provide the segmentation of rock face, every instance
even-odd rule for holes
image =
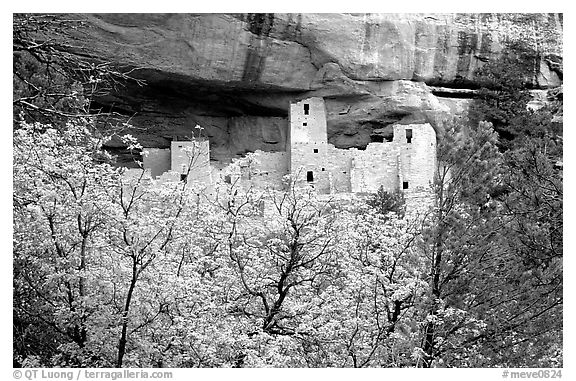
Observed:
[[[282,151],[286,148],[289,103],[309,97],[323,97],[326,103],[329,142],[340,148],[356,147],[363,148],[370,142],[385,139],[395,123],[430,123],[435,126],[438,115],[462,108],[462,97],[453,101],[434,96],[428,85],[446,88],[474,87],[474,69],[501,54],[503,44],[497,16],[474,14],[201,14],[103,14],[82,16],[87,27],[75,34],[76,44],[95,57],[135,69],[132,74],[147,81],[146,87],[129,86],[116,93],[98,100],[99,106],[110,107],[133,117],[130,122],[144,130],[138,134],[144,146],[167,148],[172,135],[189,136],[195,124],[200,124],[211,141],[212,159],[223,160],[255,150]],[[541,88],[556,87],[562,82],[543,60],[538,81]],[[560,21],[557,16],[542,15],[557,25]]]

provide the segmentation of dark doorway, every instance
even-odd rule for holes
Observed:
[[[408,189],[409,187],[409,183],[405,181],[404,183],[403,181],[403,189]]]
[[[307,180],[308,182],[312,182],[314,181],[313,172],[314,171],[307,171]]]
[[[309,104],[304,104],[304,115],[309,115]]]
[[[412,129],[407,129],[405,130],[406,134],[407,143],[411,143],[412,139]]]
[[[180,180],[182,181],[186,181],[187,177],[187,174],[180,174]]]

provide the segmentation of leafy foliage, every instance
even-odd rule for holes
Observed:
[[[119,67],[109,62],[104,62],[93,56],[82,47],[74,44],[73,33],[82,33],[85,26],[81,16],[68,17],[64,15],[13,14],[13,97],[14,127],[18,129],[18,123],[22,117],[29,122],[38,122],[51,125],[55,128],[62,128],[69,119],[84,118],[91,114],[103,116],[103,110],[93,107],[92,103],[96,97],[108,94],[112,91],[123,86],[129,81],[142,85],[143,81],[133,77],[134,68]],[[99,118],[100,129],[119,130],[122,118],[117,114],[108,112],[105,119]]]
[[[552,110],[526,111],[525,82],[513,60],[482,68],[486,85],[474,128],[465,129],[458,123],[448,123],[439,140],[435,206],[420,216],[405,213],[402,197],[381,190],[367,201],[348,196],[341,199],[320,196],[308,189],[290,186],[288,191],[258,191],[223,182],[210,197],[201,189],[182,182],[160,182],[148,178],[140,168],[129,171],[111,166],[111,157],[100,149],[104,141],[90,117],[83,118],[87,82],[82,82],[83,64],[62,72],[39,69],[46,51],[63,53],[53,41],[40,42],[32,36],[53,25],[56,19],[15,16],[15,45],[32,55],[15,66],[20,77],[16,107],[28,107],[50,123],[19,122],[14,132],[13,181],[14,334],[13,353],[15,366],[91,367],[395,367],[562,366],[562,127],[552,121]],[[140,150],[137,140],[123,136],[130,149]],[[196,158],[190,150],[190,167]]]
[[[384,190],[383,186],[381,186],[374,195],[370,197],[367,201],[368,205],[379,213],[385,215],[390,212],[393,212],[400,216],[403,216],[405,211],[405,202],[401,193],[391,194]]]
[[[36,366],[144,366],[205,367],[288,366],[292,367],[443,366],[518,365],[527,360],[507,355],[509,347],[530,352],[530,364],[559,365],[542,359],[558,358],[556,322],[561,284],[561,267],[558,231],[535,235],[539,227],[501,206],[487,205],[486,196],[508,176],[501,166],[505,157],[495,148],[496,137],[487,123],[466,138],[452,130],[439,148],[445,165],[440,167],[438,189],[442,198],[425,219],[378,210],[357,199],[323,199],[309,190],[291,187],[289,192],[244,191],[233,184],[222,183],[216,198],[206,198],[183,183],[157,183],[136,170],[128,174],[99,160],[99,143],[82,124],[69,123],[64,133],[43,126],[24,124],[15,134],[14,169],[14,354],[17,364]],[[558,200],[549,188],[543,188],[537,199]],[[525,235],[516,234],[522,245],[509,240],[513,229],[524,229]],[[537,344],[545,338],[555,353]],[[538,165],[538,174],[547,173]],[[548,252],[540,248],[550,244]]]
[[[439,181],[463,178],[451,192],[452,183],[438,188],[437,193],[440,202],[428,247],[437,257],[430,257],[434,266],[439,265],[438,283],[432,280],[432,292],[436,291],[439,301],[430,308],[433,316],[441,314],[446,305],[456,307],[482,322],[482,327],[464,340],[461,346],[473,346],[475,355],[464,358],[459,354],[458,365],[487,366],[495,362],[512,366],[521,366],[527,362],[557,367],[561,362],[562,312],[562,148],[562,126],[555,117],[559,105],[553,103],[536,110],[525,107],[532,97],[526,86],[538,70],[542,52],[538,45],[514,42],[509,54],[480,68],[477,73],[481,88],[479,101],[471,110],[472,120],[492,122],[499,138],[492,137],[492,143],[501,153],[493,152],[486,157],[488,165],[480,166],[478,172],[454,176],[464,169],[470,171],[478,162],[468,163],[461,161],[469,156],[461,150],[467,143],[452,141],[450,135],[443,138],[444,147],[439,146],[439,160],[453,165]],[[441,357],[443,351],[436,337],[437,324],[428,324],[429,339],[424,347],[431,365],[436,352]],[[445,259],[461,266],[460,274],[442,279],[443,269],[441,264]],[[478,134],[489,127],[481,122],[478,128],[469,132],[473,145],[481,143]],[[451,205],[457,206],[457,215],[444,225],[440,221],[449,215],[442,210]],[[466,256],[457,255],[453,260],[453,249],[446,250],[451,241],[453,248],[465,248]],[[459,230],[462,222],[467,230]],[[451,291],[450,284],[459,288]]]
[[[558,105],[553,103],[537,111],[527,107],[527,103],[533,98],[530,89],[534,87],[545,52],[541,50],[541,46],[532,44],[527,40],[508,40],[506,53],[501,57],[490,61],[477,69],[475,79],[480,85],[478,101],[470,108],[470,116],[473,122],[487,121],[492,123],[501,138],[499,144],[503,150],[514,148],[516,143],[523,144],[522,138],[515,142],[516,137],[531,136],[541,138],[548,134],[561,135],[561,126],[553,122],[553,114],[558,113]]]

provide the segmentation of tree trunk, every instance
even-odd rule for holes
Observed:
[[[86,317],[86,312],[84,308],[83,308],[80,322],[80,326],[77,326],[77,331],[78,342],[81,347],[83,347],[86,341],[87,337],[86,326],[85,327]],[[83,272],[86,267],[86,252],[88,237],[88,233],[81,231],[82,235],[82,240],[80,254],[80,262],[79,271]],[[79,279],[79,296],[82,301],[86,294],[85,289],[85,278],[83,273],[81,273]]]
[[[126,299],[125,305],[122,316],[122,329],[121,336],[119,341],[118,350],[118,354],[116,367],[121,368],[122,366],[123,358],[125,354],[127,339],[127,332],[128,318],[129,310],[133,293],[137,280],[137,267],[136,258],[133,258],[132,278],[130,284]]]
[[[439,207],[437,219],[437,230],[434,237],[432,262],[431,269],[431,290],[433,298],[433,304],[429,314],[434,317],[438,314],[438,304],[441,295],[440,284],[440,278],[441,264],[443,253],[443,246],[445,231],[446,227],[443,222],[444,218],[444,183],[443,180],[439,187],[438,202]],[[431,321],[426,324],[425,333],[425,337],[423,349],[427,357],[424,360],[423,367],[428,368],[431,366],[434,355],[434,346],[435,322]]]

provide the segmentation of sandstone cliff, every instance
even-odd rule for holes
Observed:
[[[329,141],[340,148],[363,147],[390,134],[392,124],[428,122],[435,125],[439,116],[446,113],[455,114],[464,112],[470,92],[453,89],[474,89],[474,69],[501,54],[509,25],[500,28],[498,16],[487,14],[240,14],[104,14],[82,16],[87,25],[74,35],[76,45],[98,59],[137,69],[132,73],[148,83],[143,87],[132,85],[99,100],[95,105],[133,116],[131,122],[142,130],[137,134],[145,147],[167,147],[172,136],[187,136],[196,124],[202,125],[210,138],[213,160],[223,160],[255,150],[282,151],[286,149],[289,102],[312,96],[321,96],[326,100]],[[537,85],[541,88],[558,87],[562,80],[543,60]],[[562,19],[557,15],[543,15],[553,27],[560,28]]]

